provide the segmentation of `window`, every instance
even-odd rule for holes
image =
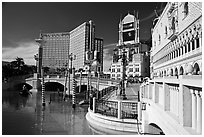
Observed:
[[[187,16],[189,11],[188,6],[188,2],[185,2],[184,5],[184,11],[183,9],[184,18]]]
[[[112,69],[112,72],[115,72],[115,69]]]
[[[195,48],[195,43],[193,39],[192,41],[192,50],[196,49]]]
[[[129,72],[133,72],[133,68],[129,68]]]
[[[165,38],[167,35],[167,26],[165,26]]]
[[[117,72],[120,72],[120,68],[117,68]]]
[[[199,38],[196,38],[196,48],[199,48],[200,44],[199,46]]]
[[[139,72],[139,68],[135,68],[135,72]]]

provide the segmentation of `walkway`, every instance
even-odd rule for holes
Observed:
[[[127,98],[128,99],[124,101],[138,101],[138,93],[140,86],[140,84],[129,84],[127,88],[126,89],[125,93]],[[120,93],[114,93],[116,94],[112,94],[112,96],[107,100],[111,100],[109,101],[114,100],[118,100],[118,96],[116,96]]]

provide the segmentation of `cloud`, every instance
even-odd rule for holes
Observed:
[[[14,48],[10,47],[2,48],[2,60],[5,61],[14,61],[16,57],[20,57],[23,58],[25,63],[30,65],[33,64],[33,65],[35,64],[34,55],[38,52],[38,48],[37,43],[33,42],[17,42],[15,43],[19,46],[17,47],[12,47]]]

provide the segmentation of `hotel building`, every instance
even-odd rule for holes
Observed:
[[[72,53],[76,58],[72,61],[72,65],[77,71],[81,68],[83,69],[86,64],[86,60],[91,60],[91,63],[95,62],[95,66],[94,66],[97,71],[102,72],[103,70],[103,39],[95,37],[95,25],[92,20],[88,22],[85,22],[69,32],[55,33],[41,33],[40,35],[40,39],[37,39],[38,41],[41,40],[39,47],[39,51],[38,55],[39,61],[38,66],[40,66],[52,68],[56,69],[57,68],[64,68],[67,63],[71,66],[70,59],[69,55]],[[41,71],[38,68],[39,72]]]
[[[128,15],[124,17],[124,18],[119,24],[119,41],[114,50],[113,58],[113,62],[111,66],[111,78],[114,79],[122,79],[123,68],[122,59],[121,57],[125,49],[126,63],[126,73],[127,77],[148,77],[149,75],[149,55],[148,53],[149,49],[148,45],[140,43],[139,36],[139,19],[134,16],[136,15],[132,15],[128,13]]]
[[[61,33],[42,33],[41,36],[42,40],[44,41],[42,49],[42,63],[43,67],[57,68],[61,68],[65,67],[66,63],[68,63],[69,60],[68,59],[70,40],[69,32],[63,32]]]
[[[151,66],[151,75],[150,79],[141,85],[140,89],[143,102],[148,104],[146,109],[143,114],[146,117],[143,117],[144,125],[148,125],[151,121],[161,117],[166,118],[164,122],[156,123],[163,130],[165,134],[202,134],[202,2],[168,2],[161,15],[155,20],[153,29],[152,30],[152,38],[151,59],[150,58]],[[154,111],[160,112],[159,116]],[[158,109],[152,109],[153,106]],[[148,115],[150,119],[147,119]]]
[[[86,22],[82,24],[70,32],[70,51],[68,51],[77,57],[75,58],[77,59],[73,60],[73,65],[76,69],[77,70],[81,68],[84,68],[85,65],[87,60],[91,60],[91,62],[97,61],[95,62],[97,62],[96,66],[98,71],[99,69],[100,73],[103,69],[103,39],[96,38],[95,35],[95,24],[91,20],[88,22]]]

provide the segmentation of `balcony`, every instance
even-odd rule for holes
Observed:
[[[177,33],[175,29],[171,29],[169,32],[169,34],[167,36],[168,39],[172,41],[176,39],[178,35],[178,31]]]

